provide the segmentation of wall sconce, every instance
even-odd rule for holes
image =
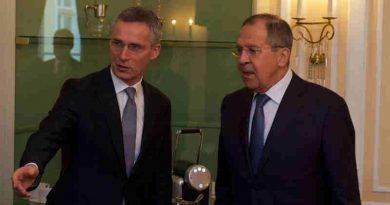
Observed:
[[[109,30],[109,25],[105,20],[106,15],[107,11],[107,5],[102,3],[97,3],[95,0],[95,3],[91,5],[85,5],[84,12],[85,10],[86,20],[86,26],[92,35],[98,37],[108,34]],[[90,19],[88,13],[89,10],[92,10],[95,18]]]
[[[298,31],[299,36],[298,37],[294,36],[294,40],[298,41],[302,39],[311,44],[314,44],[319,43],[326,38],[330,41],[334,36],[334,27],[331,22],[333,20],[337,18],[335,17],[321,17],[326,20],[328,21],[318,22],[304,22],[302,21],[306,18],[296,17],[291,19],[297,20],[296,21],[295,25],[293,25],[292,29],[301,28],[305,29],[303,30],[308,34],[308,38],[302,31]],[[307,25],[323,25],[322,29],[321,30],[320,38],[318,40],[314,40],[312,35]]]
[[[297,35],[293,36],[294,40],[298,41],[303,40],[308,44],[308,48],[309,56],[307,68],[307,80],[314,83],[324,86],[326,85],[326,80],[327,54],[327,44],[326,39],[329,40],[333,39],[335,33],[334,28],[331,21],[337,18],[335,17],[322,17],[327,21],[318,22],[314,22],[302,21],[306,18],[297,17],[292,19],[296,20],[296,22],[292,27],[292,31],[297,30]],[[309,27],[313,25],[322,25],[321,31],[318,39],[314,39],[313,35]]]
[[[326,84],[326,68],[328,63],[327,46],[328,41],[333,39],[335,34],[335,30],[332,21],[337,18],[332,16],[332,0],[328,0],[328,17],[322,17],[325,21],[305,21],[306,18],[301,17],[302,5],[302,0],[298,0],[297,9],[297,13],[298,17],[294,17],[295,23],[292,27],[294,40],[299,41],[304,41],[307,49],[305,53],[309,53],[307,60],[305,54],[305,61],[306,59],[305,68],[307,64],[307,80],[323,86],[327,85]],[[318,38],[314,38],[313,35],[314,27],[321,30]]]
[[[293,36],[294,40],[298,41],[303,39],[304,40],[308,43],[309,43],[312,48],[313,51],[316,50],[315,53],[311,53],[310,56],[310,62],[314,64],[321,64],[325,63],[325,53],[319,51],[322,49],[315,49],[316,46],[321,46],[322,43],[325,38],[329,40],[333,39],[334,35],[334,27],[331,22],[333,20],[337,18],[335,17],[324,17],[322,18],[328,21],[318,22],[304,22],[302,21],[306,18],[296,17],[292,19],[296,20],[296,24],[292,26],[292,30],[298,29],[298,36]],[[319,39],[315,40],[309,28],[307,27],[311,25],[323,25],[323,26],[321,30]]]

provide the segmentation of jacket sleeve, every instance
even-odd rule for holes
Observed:
[[[228,160],[226,157],[225,153],[224,138],[225,127],[226,109],[226,97],[225,97],[222,103],[221,110],[221,125],[219,138],[218,153],[218,160],[217,175],[215,193],[216,191],[216,199],[215,204],[218,205],[222,205],[231,204],[233,200],[232,197],[232,186],[231,181],[232,177],[231,175],[231,171],[228,164]]]
[[[164,132],[161,146],[157,156],[160,158],[154,163],[157,163],[157,167],[154,171],[155,182],[156,204],[161,205],[170,205],[172,196],[172,174],[171,176],[172,168],[171,137],[171,106],[169,100],[165,109],[162,120]]]
[[[324,122],[322,144],[322,154],[324,162],[327,187],[329,187],[330,201],[332,205],[361,205],[359,190],[356,164],[355,153],[355,132],[346,103],[343,100],[334,106],[331,106]]]
[[[39,175],[34,185],[38,185],[41,177],[47,164],[53,157],[61,146],[73,131],[77,122],[77,111],[75,108],[75,100],[77,80],[71,79],[65,82],[61,90],[60,95],[52,109],[48,114],[41,122],[38,130],[29,137],[24,152],[20,161],[20,166],[23,166],[28,163],[35,163],[38,167],[39,171]]]

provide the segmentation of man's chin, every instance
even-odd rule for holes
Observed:
[[[258,88],[259,86],[259,85],[257,82],[253,82],[253,80],[247,80],[243,79],[244,85],[249,89],[254,90]]]
[[[124,73],[128,72],[130,69],[130,68],[122,66],[116,66],[116,68],[115,68],[117,72]]]

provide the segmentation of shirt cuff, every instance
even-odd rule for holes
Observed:
[[[37,164],[32,162],[26,164],[23,166],[27,166],[31,165],[36,167],[38,171],[39,174],[39,168]]]

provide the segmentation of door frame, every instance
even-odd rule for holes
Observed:
[[[14,129],[15,101],[15,41],[16,5],[15,0],[4,0],[2,1],[4,9],[0,14],[0,26],[2,29],[2,36],[0,39],[0,104],[0,194],[1,204],[13,204],[13,192],[10,178],[14,169]]]

